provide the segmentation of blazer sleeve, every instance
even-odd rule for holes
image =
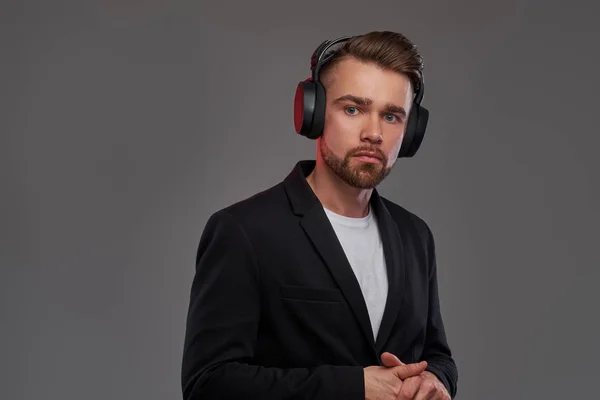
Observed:
[[[444,384],[453,399],[456,395],[457,391],[458,371],[449,346],[447,340],[440,307],[437,272],[437,268],[434,239],[431,230],[427,226],[427,251],[429,263],[429,308],[428,319],[424,350],[422,358],[428,362],[427,370],[436,375]]]
[[[260,303],[261,294],[257,261],[249,240],[242,226],[226,211],[222,210],[212,215],[207,222],[198,246],[195,274],[192,282],[184,342],[181,379],[184,400],[227,399],[327,399],[338,398],[364,400],[364,372],[361,366],[331,366],[325,365],[312,368],[298,368],[284,369],[254,365],[253,360],[261,310]]]

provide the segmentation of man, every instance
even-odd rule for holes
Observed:
[[[295,100],[296,131],[317,141],[316,161],[300,161],[283,182],[211,215],[198,244],[195,276],[192,284],[182,368],[182,386],[184,399],[391,399],[442,400],[456,396],[458,372],[446,339],[439,305],[434,241],[428,225],[419,217],[379,195],[375,187],[389,174],[398,157],[412,156],[420,144],[429,113],[419,105],[423,94],[422,60],[415,46],[402,35],[390,32],[374,32],[364,35],[325,43],[316,50],[312,60],[312,79],[299,83]],[[338,42],[342,45],[336,50],[324,51]]]

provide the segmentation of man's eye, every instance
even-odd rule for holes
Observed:
[[[391,114],[386,114],[386,116],[385,116],[389,123],[390,122],[397,122],[398,120],[398,119],[395,115]]]
[[[354,115],[357,111],[356,107],[346,107],[346,112],[352,115]]]

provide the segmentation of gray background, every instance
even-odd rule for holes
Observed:
[[[426,104],[432,114],[427,137],[415,159],[401,161],[380,189],[383,194],[425,218],[436,236],[442,305],[447,331],[459,368],[459,400],[542,399],[596,399],[600,354],[598,316],[599,161],[598,102],[598,6],[591,1],[393,1],[215,2],[195,1],[49,1],[36,3],[4,0],[0,7],[1,83],[0,92],[1,262],[0,398],[5,399],[180,399],[179,375],[186,313],[197,242],[208,216],[218,209],[281,181],[300,158],[314,158],[314,143],[293,134],[292,103],[296,83],[307,76],[311,51],[324,39],[385,29],[403,32],[418,44],[426,60]]]

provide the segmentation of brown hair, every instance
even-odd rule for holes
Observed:
[[[389,31],[373,31],[362,35],[356,36],[343,43],[337,48],[327,53],[324,58],[328,59],[327,63],[320,69],[320,75],[324,78],[330,69],[344,58],[351,57],[364,62],[371,62],[385,69],[388,69],[406,75],[410,80],[412,84],[413,90],[417,90],[423,73],[423,59],[416,46],[406,37],[402,34]]]

